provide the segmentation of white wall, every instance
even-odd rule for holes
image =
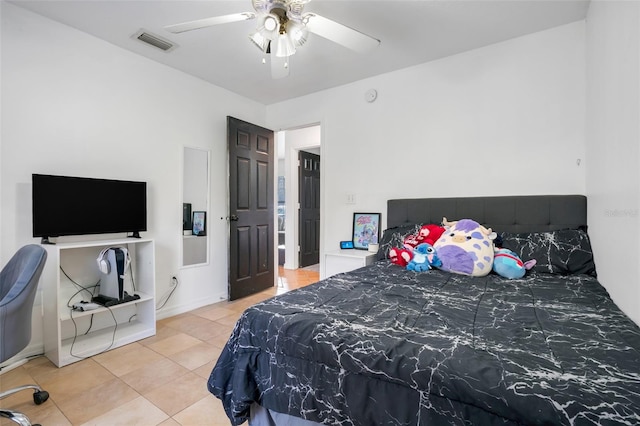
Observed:
[[[385,226],[386,201],[390,198],[533,194],[585,193],[585,23],[578,22],[450,57],[273,105],[267,106],[267,121],[270,128],[279,129],[320,122],[322,129],[322,229],[321,247],[337,247],[339,241],[350,235],[352,212],[357,211],[382,212]],[[378,89],[378,99],[373,103],[365,103],[364,95],[368,88]],[[356,194],[356,204],[346,204],[346,194]],[[582,159],[580,167],[575,163],[578,158]]]
[[[587,192],[589,199],[589,231],[594,248],[596,264],[600,280],[610,293],[613,299],[636,323],[640,324],[640,244],[639,240],[640,192],[639,152],[640,138],[640,3],[623,1],[591,1],[587,19],[587,78],[588,86],[586,148],[589,165],[586,176]]]
[[[262,125],[266,114],[264,106],[50,20],[2,1],[2,89],[1,172],[0,260],[4,264],[20,245],[39,241],[31,237],[30,181],[32,172],[148,181],[148,232],[143,235],[156,240],[156,262],[157,293],[160,297],[169,288],[171,275],[177,275],[181,284],[158,317],[163,317],[227,298],[227,223],[220,218],[227,217],[227,166],[226,115]],[[211,210],[208,215],[210,244],[209,265],[179,270],[182,212],[180,193],[182,149],[184,145],[211,150]]]

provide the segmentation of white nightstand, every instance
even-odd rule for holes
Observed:
[[[374,263],[377,255],[366,250],[347,249],[345,250],[338,250],[325,253],[325,273],[324,277],[326,278],[339,273],[346,272]]]

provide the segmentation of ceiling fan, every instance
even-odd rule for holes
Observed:
[[[304,5],[312,0],[251,0],[255,12],[245,12],[213,17],[171,25],[164,27],[167,31],[174,33],[180,33],[217,25],[253,19],[257,19],[257,26],[256,31],[249,35],[250,40],[261,50],[270,56],[271,61],[272,77],[279,78],[287,76],[289,72],[288,58],[296,53],[296,49],[304,44],[310,32],[358,52],[365,53],[378,46],[381,41],[368,35],[339,23],[311,12],[303,13]]]

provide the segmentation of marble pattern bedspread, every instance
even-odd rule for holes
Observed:
[[[383,261],[262,302],[243,312],[207,383],[210,391],[221,400],[233,425],[246,421],[252,401],[272,410],[331,425],[369,425],[620,424],[640,424],[640,329],[618,309],[595,278],[585,275],[529,274],[521,280],[507,280],[494,275],[475,278],[438,271],[415,273]]]

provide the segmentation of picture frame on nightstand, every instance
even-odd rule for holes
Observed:
[[[354,213],[353,218],[353,236],[352,241],[355,249],[366,250],[368,249],[369,244],[375,244],[379,243],[380,233],[380,227],[381,213]]]

